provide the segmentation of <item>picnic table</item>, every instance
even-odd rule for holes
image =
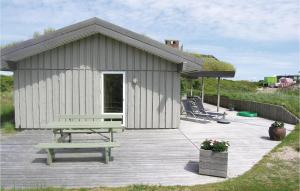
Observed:
[[[57,121],[51,122],[46,125],[46,129],[52,129],[53,131],[55,140],[54,143],[41,143],[36,146],[38,148],[44,149],[48,152],[47,164],[51,164],[55,157],[54,149],[70,148],[104,148],[105,150],[104,155],[106,164],[111,159],[111,149],[120,145],[114,141],[113,133],[124,130],[124,126],[122,126],[121,115],[59,115]],[[78,133],[82,134],[89,133],[96,133],[103,136],[107,138],[105,142],[89,143],[91,142],[79,143],[72,143],[72,138],[71,138],[74,133]],[[103,133],[108,133],[109,135],[108,137],[103,135]],[[60,136],[57,140],[56,136],[58,133]],[[69,138],[68,142],[65,141],[68,136]]]
[[[95,121],[91,122],[79,121],[73,121],[69,122],[52,122],[47,125],[47,129],[52,129],[54,134],[54,138],[58,134],[60,134],[60,138],[55,141],[60,142],[64,142],[64,140],[68,135],[69,139],[69,142],[71,142],[71,135],[77,133],[81,134],[92,133],[102,134],[103,133],[109,133],[109,141],[113,142],[113,133],[114,133],[118,130],[123,130],[123,128],[120,121]]]

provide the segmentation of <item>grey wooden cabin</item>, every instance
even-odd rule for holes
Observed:
[[[179,127],[180,111],[180,74],[201,70],[202,61],[187,54],[146,37],[96,18],[87,20],[58,30],[52,33],[33,39],[22,42],[12,47],[1,49],[1,69],[14,72],[14,100],[16,128],[44,128],[47,123],[56,119],[57,114],[90,114],[123,113],[123,122],[126,128],[175,128]]]

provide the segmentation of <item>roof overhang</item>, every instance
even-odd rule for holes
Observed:
[[[217,78],[215,77],[228,78],[233,78],[235,75],[235,71],[195,71],[197,72],[193,72],[183,73],[182,76],[189,79],[197,79],[201,77],[212,77]]]
[[[14,46],[2,49],[1,52],[1,70],[11,70],[9,65],[20,60],[60,46],[98,33],[112,38],[153,54],[177,64],[183,64],[183,72],[200,71],[203,61],[188,54],[142,35],[139,34],[97,18],[93,18],[88,20],[72,25],[63,28],[37,38],[32,39],[19,43]]]

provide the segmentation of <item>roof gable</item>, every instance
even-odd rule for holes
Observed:
[[[46,51],[71,42],[97,33],[110,37],[114,39],[130,45],[158,56],[170,61],[174,63],[183,64],[183,70],[187,72],[188,71],[197,71],[201,70],[202,60],[194,57],[183,52],[175,49],[159,42],[142,35],[133,32],[100,19],[96,18],[93,18],[88,20],[75,24],[65,27],[49,34],[44,35],[40,37],[22,42],[12,47],[5,48],[1,50],[1,69],[8,70],[8,62],[15,62],[30,56]]]

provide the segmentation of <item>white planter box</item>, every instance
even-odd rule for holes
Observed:
[[[199,164],[199,174],[206,175],[221,177],[227,178],[228,155],[228,152],[214,152],[210,150],[205,150],[201,149],[200,151]]]

